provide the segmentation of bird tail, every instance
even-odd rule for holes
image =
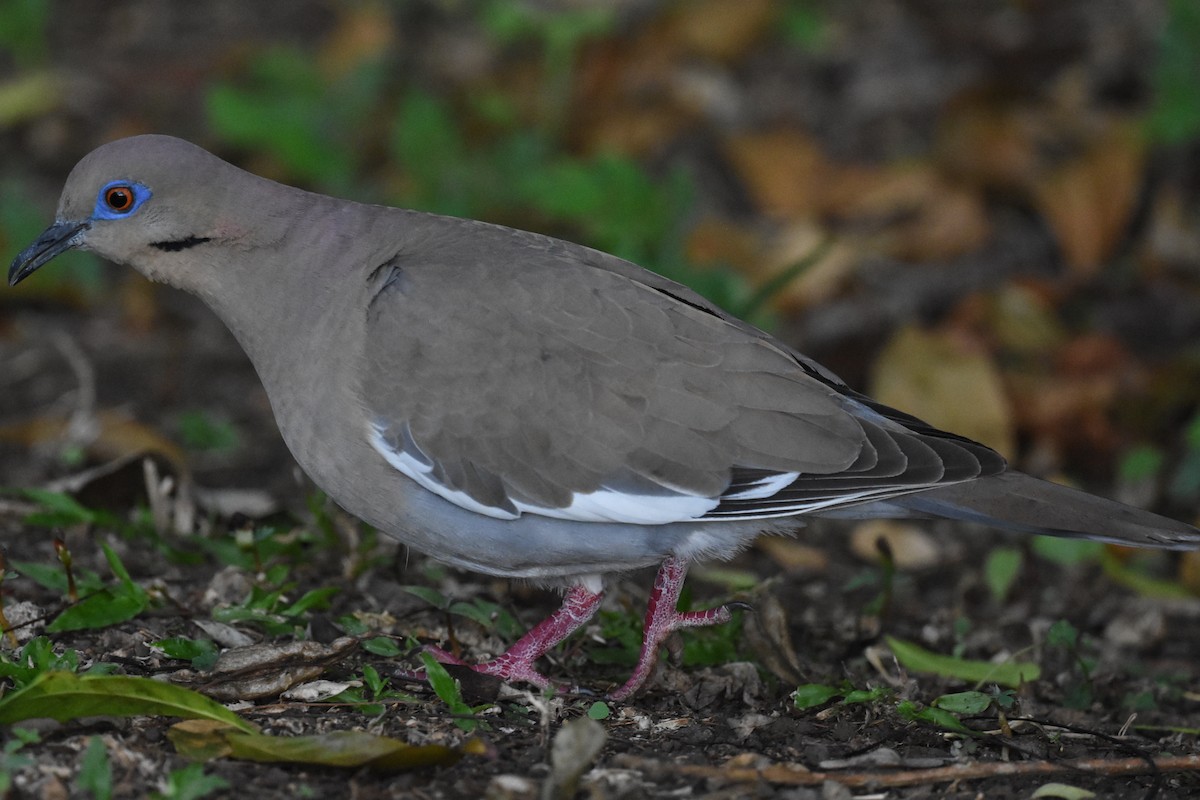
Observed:
[[[890,499],[888,503],[908,512],[902,515],[941,517],[974,522],[1003,529],[1035,534],[1092,539],[1131,546],[1171,549],[1200,549],[1200,530],[1190,525],[1120,503],[1013,471]]]

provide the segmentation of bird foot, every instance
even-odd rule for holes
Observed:
[[[609,694],[609,699],[616,701],[626,700],[640,690],[651,675],[657,661],[659,647],[672,633],[680,628],[706,626],[725,623],[731,619],[733,609],[743,607],[742,603],[732,603],[703,611],[679,612],[676,608],[687,571],[687,561],[669,557],[660,567],[648,603],[643,632],[643,643],[635,669],[626,683]]]
[[[441,663],[466,667],[476,672],[496,677],[507,682],[525,682],[547,690],[555,685],[532,666],[539,658],[573,633],[595,615],[603,597],[602,593],[590,591],[582,586],[574,586],[567,592],[562,605],[556,612],[532,629],[506,651],[495,658],[478,664],[470,664],[450,653],[437,647],[427,646],[423,649]],[[410,673],[414,679],[426,679],[424,671]]]

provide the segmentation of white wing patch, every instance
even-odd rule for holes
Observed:
[[[734,493],[723,494],[722,500],[745,500],[770,498],[789,486],[799,478],[800,473],[796,472],[770,474],[763,478]]]
[[[513,500],[518,513],[480,503],[466,493],[444,485],[433,476],[433,467],[401,449],[393,448],[384,437],[384,428],[373,423],[369,427],[369,440],[372,447],[384,457],[390,465],[428,490],[464,509],[499,519],[514,519],[523,512],[547,517],[584,522],[610,522],[632,524],[661,524],[698,519],[720,504],[719,499],[678,493],[669,495],[638,495],[604,488],[590,493],[574,493],[570,504],[560,508],[547,508]]]
[[[513,514],[504,509],[485,505],[475,500],[466,493],[448,487],[436,480],[432,475],[433,467],[423,463],[403,450],[396,450],[387,443],[383,436],[383,429],[375,424],[370,424],[369,440],[373,448],[381,454],[390,465],[428,490],[448,501],[469,511],[500,519],[514,519],[520,514]]]

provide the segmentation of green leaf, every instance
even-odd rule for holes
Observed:
[[[233,451],[237,446],[240,439],[237,428],[228,420],[204,411],[193,410],[180,413],[177,422],[181,439],[185,447],[195,451],[210,452]]]
[[[148,604],[148,597],[144,591],[135,584],[133,591],[126,585],[107,588],[86,597],[66,609],[46,627],[47,632],[53,633],[89,629],[99,629],[134,618],[144,610]]]
[[[164,793],[151,795],[156,800],[199,800],[213,793],[230,787],[229,782],[218,776],[205,774],[203,766],[198,763],[192,763],[180,769],[174,770],[167,776],[167,789]]]
[[[846,705],[869,703],[874,702],[888,698],[891,694],[891,689],[881,686],[865,690],[854,690],[846,692],[843,698],[842,703]]]
[[[1153,75],[1154,105],[1148,123],[1150,137],[1164,144],[1182,144],[1200,135],[1200,95],[1196,90],[1196,75],[1200,73],[1200,5],[1193,0],[1171,0],[1167,6],[1168,11],[1166,24],[1160,43],[1157,63]]]
[[[81,761],[77,784],[95,800],[109,800],[112,796],[112,771],[106,747],[101,736],[91,736],[89,742]]]
[[[389,658],[394,658],[402,655],[404,651],[400,648],[394,640],[388,637],[376,637],[363,641],[361,644],[364,650],[373,654]]]
[[[175,659],[190,661],[195,669],[208,670],[215,662],[219,653],[218,646],[210,639],[193,639],[181,636],[158,640],[152,644],[160,649],[169,657]]]
[[[1003,686],[1016,687],[1026,682],[1036,680],[1040,677],[1040,668],[1034,663],[1012,661],[996,664],[988,662],[962,659],[933,653],[915,644],[888,636],[886,641],[900,663],[907,669],[977,683],[994,682]]]
[[[109,523],[113,520],[110,515],[87,508],[68,495],[35,488],[23,488],[19,492],[42,507],[43,511],[27,515],[24,521],[26,524],[44,527],[66,527],[76,525],[99,525]]]
[[[1119,464],[1118,470],[1122,480],[1129,482],[1149,480],[1155,478],[1162,468],[1165,458],[1164,454],[1159,448],[1149,445],[1140,445],[1132,448],[1124,454]]]
[[[1094,561],[1104,552],[1104,543],[1097,541],[1063,537],[1035,536],[1031,540],[1031,548],[1036,555],[1048,561],[1062,565],[1072,565]]]
[[[817,684],[805,684],[798,687],[792,694],[795,707],[800,710],[804,710],[820,706],[841,695],[843,690],[833,686]]]
[[[996,547],[988,554],[984,567],[984,576],[994,599],[998,602],[1002,602],[1007,596],[1020,571],[1023,558],[1020,550],[1012,547]]]
[[[976,732],[966,727],[955,715],[944,709],[933,707],[922,708],[912,701],[902,701],[897,706],[897,711],[903,718],[915,721],[919,721],[952,731],[975,736]]]
[[[0,699],[0,724],[8,724],[32,718],[48,718],[63,722],[88,716],[168,716],[219,721],[243,731],[256,731],[255,727],[218,703],[194,691],[162,682],[130,676],[81,676],[66,672],[46,672],[27,686]]]
[[[1115,582],[1131,589],[1146,597],[1161,599],[1188,599],[1194,597],[1184,586],[1176,582],[1158,579],[1138,571],[1123,563],[1113,552],[1105,550],[1101,558],[1101,564],[1105,574]]]
[[[341,590],[337,587],[323,587],[306,592],[301,598],[280,612],[283,616],[292,617],[299,616],[310,609],[322,609],[328,607],[330,599]]]
[[[1051,646],[1074,649],[1078,642],[1079,635],[1078,631],[1069,621],[1060,619],[1053,623],[1046,633],[1046,643]]]
[[[420,656],[425,668],[428,680],[435,693],[450,709],[453,714],[469,716],[473,715],[473,710],[463,700],[459,683],[449,673],[444,666],[429,653],[423,651]],[[477,721],[472,719],[456,719],[455,724],[463,730],[469,732],[477,728]]]
[[[931,705],[958,714],[980,714],[989,708],[993,699],[991,695],[976,691],[970,691],[943,695],[935,699]]]
[[[608,719],[611,714],[611,710],[607,703],[600,701],[596,701],[590,705],[587,711],[587,716],[594,720],[601,720]]]
[[[429,587],[419,586],[403,586],[403,590],[423,600],[432,606],[439,609],[447,609],[451,602],[443,595],[435,589]]]
[[[225,756],[262,763],[293,763],[318,766],[358,769],[364,767],[386,772],[408,770],[432,766],[450,766],[466,754],[479,754],[484,750],[478,740],[470,740],[458,748],[436,745],[414,746],[402,741],[361,731],[346,730],[311,736],[271,736],[235,729],[214,721],[194,720],[173,725],[167,735],[180,754],[188,758],[205,761]]]
[[[1084,800],[1095,797],[1095,793],[1089,790],[1061,783],[1046,783],[1032,793],[1031,798],[1056,798],[1060,800]]]

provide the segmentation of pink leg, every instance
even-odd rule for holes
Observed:
[[[507,682],[522,681],[544,688],[550,687],[552,682],[533,668],[535,661],[582,626],[595,615],[604,594],[591,592],[583,586],[574,586],[568,591],[560,608],[532,629],[505,652],[491,661],[475,665],[467,665],[460,659],[438,648],[427,647],[425,651],[430,653],[440,662],[470,667],[477,672],[498,677]]]
[[[728,622],[732,616],[728,607],[724,606],[697,612],[678,612],[677,607],[678,599],[687,573],[688,561],[671,557],[664,561],[657,574],[654,587],[649,599],[644,626],[642,649],[634,672],[624,685],[610,694],[612,700],[624,700],[635,694],[650,676],[657,660],[658,649],[664,640],[675,630],[685,627],[714,625]]]

